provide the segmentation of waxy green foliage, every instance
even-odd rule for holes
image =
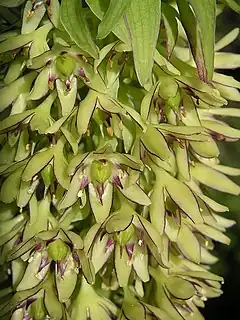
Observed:
[[[218,73],[213,69],[235,68],[240,66],[239,55],[219,51],[238,37],[239,29],[233,30],[215,45],[215,0],[179,0],[175,2],[155,0],[88,0],[84,2],[77,0],[0,0],[0,6],[6,14],[6,21],[0,20],[0,106],[0,260],[0,318],[4,320],[112,320],[202,320],[200,310],[208,299],[221,295],[222,278],[212,273],[209,267],[218,260],[212,253],[215,241],[226,244],[231,241],[224,232],[236,222],[223,217],[228,208],[208,197],[203,191],[207,187],[236,196],[240,194],[240,187],[230,178],[240,174],[240,169],[226,166],[219,161],[219,143],[240,140],[240,131],[224,122],[224,116],[240,117],[239,109],[226,107],[230,101],[240,101],[240,83],[231,77]],[[234,10],[239,11],[236,1],[224,0]]]

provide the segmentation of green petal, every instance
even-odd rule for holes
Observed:
[[[32,9],[33,4],[31,0],[29,2],[28,0],[24,8],[23,16],[21,33],[23,34],[27,34],[33,32],[38,26],[44,15],[46,11],[46,9],[44,4],[42,4],[39,6],[34,10],[32,15],[30,15],[30,13]]]
[[[114,246],[112,246],[111,250],[110,248],[106,249],[107,247],[107,242],[109,237],[108,235],[104,235],[102,238],[98,237],[95,242],[93,246],[91,258],[91,260],[93,264],[95,272],[96,273],[100,270],[107,261],[112,253]]]
[[[97,93],[94,91],[90,89],[87,95],[84,99],[85,100],[81,101],[79,107],[77,117],[77,127],[79,134],[82,134],[86,132],[91,118],[97,102]]]
[[[167,282],[166,285],[167,290],[176,298],[178,299],[187,300],[191,298],[195,293],[195,289],[193,285],[189,282],[179,277],[170,277]]]
[[[194,222],[202,222],[202,218],[199,209],[198,204],[194,196],[190,190],[185,184],[169,175],[168,173],[164,172],[162,174],[162,179],[164,179],[166,188],[167,191],[172,200],[185,212]]]
[[[92,263],[90,259],[86,257],[86,255],[82,252],[84,251],[78,251],[78,254],[81,262],[81,266],[84,276],[86,280],[89,284],[94,284],[95,282],[95,271]]]
[[[68,143],[69,143],[72,149],[74,155],[76,155],[78,152],[78,144],[72,133],[68,130],[66,128],[62,127],[61,130]]]
[[[189,158],[187,147],[187,145],[185,141],[183,141],[182,140],[181,145],[177,142],[174,143],[173,146],[176,158],[177,163],[178,173],[179,177],[183,178],[185,181],[189,181],[190,179],[189,161],[188,156]]]
[[[60,302],[64,302],[70,298],[75,288],[77,281],[77,275],[74,262],[71,255],[67,261],[67,266],[64,272],[63,278],[59,275],[61,274],[56,274],[56,286],[58,294],[58,297]]]
[[[22,173],[24,168],[22,167],[10,175],[8,177],[3,183],[1,187],[0,196],[0,200],[4,202],[5,203],[10,203],[17,199],[18,194],[19,192],[21,177]],[[12,183],[14,180],[14,184]]]
[[[177,244],[180,250],[183,254],[187,258],[194,262],[198,264],[200,263],[200,247],[199,243],[197,239],[191,230],[184,224],[182,224],[180,228],[179,233],[177,239]]]
[[[34,131],[38,131],[40,134],[44,134],[47,129],[48,129],[50,125],[51,115],[51,108],[56,98],[56,93],[54,90],[35,110],[35,114],[32,118],[30,122],[31,129]]]
[[[144,121],[147,121],[151,106],[155,97],[156,99],[156,95],[157,96],[160,83],[159,81],[154,85],[152,87],[147,93],[144,97],[141,103],[141,108],[140,113]]]
[[[148,125],[147,130],[143,135],[141,140],[147,150],[151,153],[157,156],[161,159],[166,161],[167,160],[171,157],[171,152],[163,135],[155,128],[151,125]],[[155,142],[156,141],[158,142],[157,146]]]
[[[190,145],[196,154],[206,158],[214,158],[219,156],[220,152],[216,143],[209,135],[208,140],[210,141],[204,141],[200,142],[196,141],[190,141]]]
[[[70,187],[66,190],[68,190],[59,204],[58,209],[60,210],[65,209],[72,206],[78,199],[78,194],[80,189],[81,181],[80,174],[80,170],[76,172],[71,181]]]
[[[70,90],[68,90],[67,91],[66,86],[61,80],[57,79],[56,82],[56,86],[58,94],[58,97],[60,101],[62,109],[62,115],[65,116],[69,114],[72,110],[76,101],[77,91],[77,81],[76,77],[73,77],[70,84]]]
[[[124,247],[122,249],[119,244],[116,244],[115,249],[115,266],[118,282],[120,287],[126,287],[128,284],[128,279],[129,279],[132,267],[127,253]]]
[[[133,267],[138,276],[143,282],[147,282],[149,281],[148,262],[148,257],[147,248],[143,248],[138,245],[135,245],[133,255]]]
[[[150,199],[143,190],[138,184],[135,184],[128,186],[124,183],[126,182],[122,182],[123,186],[123,190],[119,188],[120,192],[128,199],[132,201],[141,205],[145,205],[148,206],[151,204],[151,200]]]
[[[36,72],[31,72],[13,82],[9,85],[1,88],[0,91],[1,100],[0,103],[0,111],[2,111],[6,109],[19,95],[20,94],[27,92],[29,92],[31,85],[34,80],[36,76]]]
[[[41,98],[47,94],[49,90],[49,86],[48,83],[50,71],[48,67],[45,67],[39,74],[35,81],[33,89],[32,89],[28,98],[28,100],[37,100]]]
[[[202,125],[206,128],[214,132],[216,132],[230,138],[240,138],[240,130],[232,128],[229,126],[223,123],[216,122],[211,120],[202,120]]]
[[[240,187],[236,184],[233,182],[223,174],[215,170],[214,169],[199,163],[195,163],[195,166],[191,168],[191,173],[192,177],[201,183],[206,185],[214,189],[224,192],[236,195],[240,194]]]
[[[91,182],[89,185],[89,198],[91,207],[94,215],[97,222],[103,222],[108,216],[110,212],[110,210],[112,206],[113,190],[113,186],[108,181],[104,187],[104,192],[102,198],[102,204],[97,193],[96,189]]]
[[[49,149],[38,152],[31,158],[23,172],[22,176],[22,180],[25,181],[29,181],[50,162],[53,157],[54,148],[49,148]]]
[[[67,173],[68,162],[67,161],[64,156],[64,149],[65,141],[62,140],[64,139],[59,139],[55,149],[54,152],[54,173],[57,179],[60,184],[64,189],[68,190],[70,186],[70,178]]]
[[[29,138],[29,134],[27,129],[23,129],[21,132],[18,144],[17,151],[15,157],[15,161],[17,162],[21,161],[25,159],[29,156],[30,152],[30,148],[28,148]]]
[[[38,274],[38,269],[41,262],[42,257],[42,253],[36,252],[33,257],[31,261],[28,265],[23,278],[17,287],[17,291],[20,291],[30,289],[34,287],[40,283],[44,278],[47,272],[50,265],[45,266]]]
[[[229,238],[221,232],[212,227],[205,224],[197,224],[195,227],[197,230],[198,231],[204,235],[211,238],[216,241],[221,243],[228,244],[226,245],[230,244],[230,238]]]
[[[4,83],[7,85],[14,81],[19,77],[23,70],[25,65],[25,62],[24,57],[23,57],[19,56],[21,57],[16,57],[15,60],[12,61],[9,67],[6,75],[4,78]]]
[[[149,209],[150,211],[150,218],[151,222],[156,228],[160,234],[163,234],[164,229],[165,225],[165,212],[164,191],[164,185],[160,177],[158,176],[157,175],[154,188],[150,198],[151,200],[151,204]]]
[[[112,233],[123,231],[127,229],[131,224],[133,219],[133,212],[128,210],[128,212],[123,206],[123,208],[111,215],[107,222],[105,227],[107,232],[111,234]]]

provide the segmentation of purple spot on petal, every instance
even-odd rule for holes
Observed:
[[[39,251],[41,249],[42,245],[43,244],[40,243],[36,244],[36,245],[34,249],[36,250],[34,251]]]
[[[57,271],[60,275],[62,279],[64,276],[65,270],[66,272],[67,264],[67,260],[62,260],[64,261],[58,261],[57,264]]]
[[[46,257],[42,257],[38,270],[38,273],[41,272],[42,269],[49,264],[48,258]]]
[[[78,255],[76,251],[73,251],[72,254],[74,260],[79,264],[80,264],[80,260]]]
[[[87,186],[89,182],[88,177],[84,176],[81,181],[80,188],[80,190],[82,190]]]
[[[114,176],[113,179],[113,185],[117,187],[121,187],[119,188],[123,189],[123,186],[120,180],[119,176]]]
[[[112,246],[114,245],[114,240],[111,238],[110,237],[107,241],[106,246],[106,250],[107,250]]]
[[[130,259],[132,258],[134,249],[134,243],[128,243],[130,244],[126,244],[125,247],[128,255]]]
[[[70,90],[71,88],[71,82],[68,80],[67,79],[65,83],[67,90]]]
[[[26,305],[26,309],[28,309],[31,304],[37,299],[34,298],[31,298],[27,299]]]
[[[101,182],[101,184],[97,184],[96,188],[99,198],[99,199],[102,204],[102,197],[104,193],[104,186]]]
[[[81,77],[85,78],[86,76],[85,72],[83,68],[80,68],[78,71],[78,75]]]

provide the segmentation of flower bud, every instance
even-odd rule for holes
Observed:
[[[57,239],[49,244],[47,250],[50,257],[55,261],[60,261],[65,259],[67,255],[68,251],[68,247],[61,239]]]
[[[181,96],[179,92],[178,90],[176,96],[169,97],[167,101],[166,102],[169,107],[175,111],[178,111],[181,100]]]
[[[128,243],[130,239],[134,236],[135,232],[134,228],[131,224],[126,230],[120,232],[118,236],[118,239],[117,239],[120,245],[124,245]]]
[[[44,304],[43,298],[37,298],[31,305],[31,314],[35,320],[44,320],[46,316],[46,310]]]
[[[56,67],[59,72],[63,75],[67,77],[71,75],[74,70],[76,66],[76,62],[70,56],[66,55],[62,55],[62,56],[57,57],[56,62]]]
[[[102,160],[100,161],[94,161],[91,166],[91,173],[92,179],[98,182],[99,183],[103,183],[110,177],[111,173],[112,170],[111,165],[108,161]]]
[[[53,180],[53,169],[51,164],[48,164],[41,172],[41,176],[43,180],[45,186],[48,187],[50,186]]]
[[[178,85],[175,80],[171,77],[170,76],[165,78],[164,79],[161,83],[159,87],[159,94],[164,100],[168,100],[171,97],[175,97],[177,93],[178,89]]]

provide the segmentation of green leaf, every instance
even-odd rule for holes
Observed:
[[[103,20],[106,10],[107,12],[108,6],[108,1],[104,0],[86,0],[86,2],[90,8],[93,13],[101,20]],[[129,38],[126,26],[123,18],[121,18],[119,22],[117,24],[112,30],[115,35],[121,40],[125,43],[128,44],[129,42]]]
[[[25,0],[0,0],[0,6],[12,8],[10,7],[16,7],[21,5]]]
[[[231,9],[240,14],[240,4],[239,4],[234,0],[221,0],[224,2],[228,5]]]
[[[167,4],[163,3],[162,4],[162,12],[163,20],[166,32],[167,44],[166,42],[167,56],[168,60],[170,58],[176,43],[178,35],[178,29],[177,18],[178,14],[176,10],[171,6]]]
[[[206,1],[209,2],[208,0],[204,0],[203,7],[203,15],[198,12],[199,8],[195,0],[189,1],[194,6],[197,11],[195,16],[189,3],[185,0],[177,0],[181,21],[183,25],[187,35],[195,61],[197,66],[199,79],[200,79],[206,82],[212,78],[213,70],[214,45],[215,25],[215,10],[212,18],[212,11],[210,6],[209,14],[206,10]],[[204,27],[201,23],[206,23],[207,27],[211,29],[206,32],[211,35],[207,37],[209,42],[210,41],[206,49],[205,40],[201,38],[206,35],[202,34]],[[206,14],[206,20],[202,21],[204,18]],[[213,23],[213,31],[212,28],[212,21]]]
[[[152,71],[154,58],[154,54],[160,26],[161,12],[161,0],[132,0],[131,4],[127,12],[125,20],[132,46],[135,67],[138,79],[141,85],[144,86],[148,83],[152,83]]]
[[[29,161],[23,172],[22,176],[22,180],[24,181],[28,181],[30,180],[39,172],[52,160],[53,156],[54,148],[49,148],[49,149],[41,151],[35,154],[34,155]]]
[[[97,38],[101,39],[105,38],[114,28],[116,26],[120,19],[126,11],[129,5],[130,7],[131,3],[131,0],[111,0],[107,11],[105,14],[103,19],[98,28],[98,33]]]
[[[204,60],[207,72],[208,80],[211,80],[213,75],[214,52],[215,38],[215,30],[216,8],[216,0],[205,0],[201,1],[201,3],[197,0],[188,0],[192,6],[195,13],[196,19],[199,26],[201,43],[203,52]]]
[[[92,38],[91,34],[85,21],[83,14],[83,9],[80,1],[76,0],[63,0],[61,4],[61,17],[60,15],[61,22],[69,35],[78,46],[89,54],[96,59],[98,58],[98,49]]]

